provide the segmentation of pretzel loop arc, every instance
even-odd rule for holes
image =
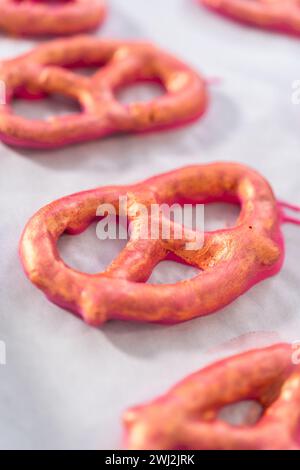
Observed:
[[[68,35],[81,33],[95,29],[98,25],[102,23],[106,15],[106,5],[104,0],[62,0],[58,1],[54,4],[49,1],[35,0],[0,0],[0,29],[8,33],[19,36],[40,36],[63,35]]]
[[[213,11],[244,23],[262,28],[271,29],[296,35],[300,35],[300,7],[299,0],[198,0],[203,4]]]

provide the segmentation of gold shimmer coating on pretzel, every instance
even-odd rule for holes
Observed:
[[[6,104],[0,106],[0,139],[11,145],[33,148],[61,147],[70,144],[98,138],[115,133],[139,132],[153,130],[158,130],[182,124],[200,117],[206,109],[208,99],[205,81],[197,73],[174,57],[148,43],[106,40],[82,36],[69,39],[60,39],[49,42],[16,59],[0,62],[0,78],[6,85]],[[43,95],[62,94],[79,102],[83,112],[77,114],[52,118],[46,121],[25,119],[14,114],[10,105],[12,100],[21,96],[34,97],[42,97]],[[141,80],[159,81],[165,90],[164,95],[147,103],[139,102],[126,105],[119,102],[114,93],[121,87]],[[99,67],[95,74],[89,77],[78,74],[70,68],[83,67]]]
[[[224,360],[193,374],[172,388],[169,392],[146,405],[133,408],[125,413],[124,420],[126,431],[126,447],[131,450],[280,450],[300,450],[300,365],[293,363],[293,348],[286,344],[279,344],[268,348],[250,351]],[[221,420],[219,414],[223,407],[249,399],[257,401],[263,408],[262,417],[253,425],[233,426]]]
[[[236,20],[245,23],[262,28],[271,29],[298,35],[300,34],[300,4],[299,0],[198,0],[203,4],[212,10]]]
[[[258,282],[278,272],[281,268],[284,256],[283,241],[280,228],[281,216],[278,205],[271,188],[265,179],[256,172],[245,166],[233,163],[216,163],[187,167],[155,177],[137,185],[107,187],[91,190],[60,199],[41,209],[27,224],[20,243],[20,255],[27,276],[51,301],[76,313],[91,325],[99,325],[110,319],[117,319],[152,322],[177,323],[214,312],[228,304]],[[205,233],[203,247],[193,250],[187,249],[187,240],[173,238],[146,239],[140,238],[141,228],[146,222],[145,216],[128,209],[128,220],[132,223],[133,231],[125,248],[105,271],[94,275],[81,273],[70,268],[61,260],[57,247],[58,240],[65,232],[76,234],[84,230],[95,220],[98,207],[102,204],[112,204],[118,212],[119,196],[128,196],[130,209],[142,204],[150,208],[150,204],[203,203],[215,201],[230,201],[241,205],[241,212],[235,227]],[[157,285],[145,284],[155,266],[163,259],[173,259],[199,268],[200,274],[193,279],[174,284]],[[198,239],[193,231],[188,240]]]
[[[18,36],[38,36],[61,35],[77,34],[92,30],[102,23],[106,14],[106,6],[104,0],[65,0],[57,1],[54,5],[51,1],[33,0],[0,0],[0,29],[10,34]]]

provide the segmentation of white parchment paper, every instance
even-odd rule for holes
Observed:
[[[281,274],[258,285],[225,309],[211,316],[175,326],[163,326],[117,322],[108,323],[101,329],[94,329],[49,302],[24,276],[18,257],[18,242],[23,228],[29,217],[41,207],[55,199],[71,193],[107,184],[128,184],[183,165],[221,160],[232,160],[252,165],[269,179],[280,199],[300,204],[299,166],[300,158],[300,107],[291,103],[293,81],[300,78],[299,56],[300,40],[236,25],[204,10],[192,0],[110,0],[111,10],[106,25],[98,34],[105,37],[149,39],[179,56],[210,78],[220,78],[220,83],[211,85],[211,105],[204,119],[179,130],[150,135],[116,137],[54,151],[24,151],[0,145],[0,243],[1,251],[0,274],[0,340],[6,344],[6,365],[0,365],[0,449],[103,449],[120,448],[122,430],[120,417],[126,408],[156,397],[185,376],[216,359],[256,346],[266,345],[282,340],[300,340],[299,244],[300,230],[294,226],[285,226],[286,261]],[[122,244],[118,242],[98,242],[94,226],[78,237],[66,237],[59,243],[62,255],[72,266],[92,272],[100,271],[118,252]],[[46,101],[34,103],[19,103],[16,108],[20,113],[30,116],[41,116],[73,110],[67,103]],[[171,282],[194,275],[193,270],[171,263],[164,263],[153,273],[152,282]],[[207,229],[217,228],[235,220],[237,210],[218,205],[206,210]],[[0,58],[12,57],[31,48],[36,42],[8,38],[3,35],[0,39]],[[157,90],[141,87],[122,93],[122,99],[152,96]]]

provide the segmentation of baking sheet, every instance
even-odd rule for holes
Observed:
[[[284,268],[279,275],[256,286],[228,307],[214,315],[175,326],[163,326],[117,322],[108,323],[101,329],[94,329],[49,302],[24,276],[18,258],[17,248],[21,232],[29,217],[46,203],[68,194],[106,184],[127,184],[183,165],[221,160],[231,160],[252,165],[269,179],[280,199],[300,204],[299,165],[300,131],[300,107],[291,103],[293,81],[300,78],[299,59],[299,40],[240,26],[214,15],[188,0],[110,0],[111,13],[105,26],[98,34],[107,37],[150,39],[179,56],[210,78],[221,79],[210,86],[211,105],[204,119],[179,130],[156,134],[116,137],[55,151],[23,151],[0,145],[0,199],[1,221],[0,240],[1,252],[0,275],[0,340],[6,344],[6,366],[0,364],[0,449],[116,449],[121,447],[121,414],[126,408],[157,396],[183,377],[216,359],[253,347],[266,345],[282,340],[300,340],[299,283],[299,227],[284,226],[287,252]],[[59,246],[63,257],[75,267],[94,272],[104,267],[123,246],[118,242],[98,242],[93,226],[86,232],[78,237],[64,237]],[[233,221],[237,214],[236,208],[215,205],[206,210],[206,229],[221,227]],[[154,272],[152,282],[174,281],[194,275],[193,270],[171,263],[163,263]],[[72,110],[65,102],[18,104],[17,111],[33,116]],[[29,49],[35,41],[11,39],[0,36],[0,58],[10,57]],[[122,93],[122,99],[152,96],[157,90],[141,87]]]

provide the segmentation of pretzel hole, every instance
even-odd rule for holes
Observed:
[[[78,102],[74,99],[58,94],[53,94],[44,96],[29,90],[22,90],[22,94],[15,97],[14,98],[11,105],[14,113],[20,116],[28,119],[47,120],[51,119],[53,117],[59,117],[77,114],[81,112],[81,108]]]
[[[127,240],[113,239],[100,240],[97,236],[96,230],[98,222],[95,221],[84,231],[76,235],[70,235],[66,233],[59,239],[57,246],[60,255],[64,262],[70,267],[78,271],[89,274],[96,274],[105,270],[110,263],[114,260],[126,245]],[[121,222],[116,224],[116,230],[119,229]]]
[[[255,425],[259,421],[263,414],[264,410],[262,406],[258,401],[254,400],[245,400],[239,402],[224,406],[218,413],[218,418],[227,423],[235,427],[247,425],[248,426]]]
[[[91,77],[98,72],[99,72],[100,69],[105,66],[105,63],[101,63],[96,65],[94,64],[89,66],[83,65],[76,65],[70,66],[70,69],[77,74],[80,75],[88,77]]]
[[[205,204],[204,215],[204,220],[205,230],[209,232],[212,231],[226,228],[230,228],[236,226],[237,221],[240,214],[240,206],[236,204],[226,203],[211,203]]]
[[[162,96],[165,94],[165,90],[162,84],[157,80],[148,80],[142,81],[142,80],[131,84],[125,85],[121,87],[115,91],[116,96],[119,102],[126,105],[131,104],[137,102],[149,102]]]
[[[152,284],[175,284],[181,281],[191,279],[197,276],[202,271],[192,266],[174,261],[169,260],[165,260],[160,262],[153,270],[151,275],[147,282],[147,283]]]

